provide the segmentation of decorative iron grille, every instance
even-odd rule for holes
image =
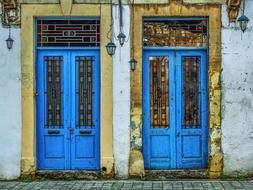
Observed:
[[[78,97],[78,125],[79,127],[84,126],[93,126],[93,116],[92,118],[93,112],[93,67],[94,57],[77,56],[76,59],[76,63],[78,66],[78,89],[77,93]]]
[[[67,20],[37,20],[37,47],[58,47],[56,46],[65,47],[100,47],[100,20],[74,20]]]
[[[169,126],[169,88],[168,61],[168,57],[162,56],[159,56],[155,57],[151,57],[149,58],[150,62],[150,107],[151,123],[151,127],[154,128],[168,128]]]
[[[61,70],[62,66],[63,57],[61,56],[54,57],[44,56],[44,61],[46,65],[46,93],[45,91],[46,97],[46,108],[47,122],[46,127],[53,126],[58,126],[58,127],[62,125],[62,68]]]
[[[147,47],[171,46],[176,46],[197,47],[202,47],[207,46],[208,39],[207,24],[208,24],[207,20],[144,20],[144,32],[143,45]]]
[[[183,68],[183,92],[184,104],[184,118],[183,127],[186,128],[198,128],[200,127],[199,122],[199,93],[200,95],[199,88],[199,77],[200,70],[199,72],[200,66],[200,57],[196,56],[188,57],[188,56],[182,58]]]

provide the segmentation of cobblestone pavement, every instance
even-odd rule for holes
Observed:
[[[66,190],[70,189],[77,190],[134,190],[240,190],[253,190],[253,181],[210,181],[212,180],[186,181],[130,181],[124,180],[126,181],[40,181],[36,181],[28,183],[23,182],[9,181],[0,181],[0,190],[4,189],[19,190],[23,189],[26,190],[32,189],[37,190],[46,190],[50,189],[55,190],[57,189],[62,190]]]

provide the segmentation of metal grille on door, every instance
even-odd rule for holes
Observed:
[[[94,57],[90,57],[78,56],[76,58],[76,62],[78,65],[78,72],[79,70],[78,77],[78,125],[79,127],[84,126],[92,126],[93,124],[93,116],[92,118],[93,112],[93,85],[92,81],[93,75],[93,65]]]
[[[169,86],[168,67],[168,57],[161,56],[159,57],[150,57],[150,103],[151,127],[156,128],[165,128],[169,127]]]

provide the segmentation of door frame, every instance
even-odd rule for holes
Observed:
[[[208,145],[208,166],[206,173],[211,178],[217,178],[222,174],[223,168],[223,156],[221,140],[221,85],[220,81],[221,71],[221,5],[217,4],[207,5],[192,5],[190,6],[181,2],[172,2],[163,6],[149,5],[149,10],[142,6],[133,6],[133,10],[135,14],[134,20],[132,26],[135,35],[134,38],[134,56],[137,62],[136,69],[131,75],[131,147],[130,156],[131,154],[130,166],[138,163],[143,162],[142,153],[142,125],[143,127],[142,118],[142,56],[144,48],[143,47],[143,20],[146,18],[154,18],[158,19],[163,18],[202,18],[204,17],[208,19],[208,28],[209,34],[207,51],[209,68],[208,66],[208,106],[209,110],[208,127],[209,134]],[[142,176],[145,172],[144,168],[140,169],[136,174],[136,170],[130,168],[130,175],[135,176]]]
[[[57,4],[21,4],[21,15],[22,13],[21,22],[21,59],[22,81],[22,147],[21,170],[22,175],[34,175],[37,169],[36,164],[36,104],[35,97],[36,93],[35,88],[35,63],[36,59],[35,38],[36,34],[35,25],[35,18],[49,18],[47,17],[56,18],[63,18],[67,16],[63,14],[62,7]],[[95,4],[73,4],[69,16],[66,18],[94,18],[92,17],[100,18],[101,23],[100,25],[101,29],[100,36],[100,63],[101,67],[100,74],[100,82],[101,86],[100,97],[101,106],[100,113],[100,120],[102,121],[100,124],[100,156],[101,158],[100,163],[101,175],[112,175],[113,171],[113,165],[114,161],[113,157],[112,134],[112,63],[112,58],[107,53],[105,47],[108,41],[107,36],[110,26],[111,19],[110,19],[110,5],[104,4],[98,6]]]
[[[181,69],[182,63],[180,62],[181,56],[189,56],[193,55],[202,57],[201,62],[202,67],[201,67],[201,84],[206,84],[205,88],[208,89],[207,72],[208,65],[207,56],[207,48],[167,48],[159,47],[153,48],[143,48],[143,52],[142,77],[142,95],[143,115],[142,119],[143,127],[142,133],[143,145],[142,147],[144,160],[144,166],[146,170],[152,169],[150,157],[151,156],[150,149],[150,140],[148,140],[152,131],[150,127],[150,113],[144,112],[144,110],[150,110],[149,103],[146,101],[150,100],[149,87],[145,85],[149,74],[149,67],[148,56],[168,56],[169,60],[168,64],[169,84],[169,109],[170,127],[163,130],[169,130],[170,142],[170,149],[172,149],[170,152],[170,166],[169,170],[176,169],[181,169],[183,163],[178,162],[181,151],[180,144],[176,135],[178,132],[178,125],[177,121],[181,120],[182,115],[178,113],[177,106],[182,107],[182,102],[178,104],[178,101],[182,101],[181,95],[182,75],[182,71],[178,72],[177,73],[178,69]],[[205,123],[201,120],[202,128],[201,128],[205,141],[202,142],[202,154],[203,158],[202,165],[207,165],[208,151],[208,112],[204,118],[200,118],[207,121]],[[208,111],[207,97],[206,99],[202,93],[200,100],[204,100],[203,103]],[[201,112],[203,112],[203,107],[201,107]],[[179,79],[175,78],[179,75]],[[171,104],[171,100],[173,100],[173,104]],[[177,97],[181,97],[178,100]],[[180,154],[177,154],[179,150]],[[207,167],[203,167],[204,170]],[[175,81],[179,81],[178,83]]]

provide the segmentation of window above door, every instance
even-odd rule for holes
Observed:
[[[57,19],[54,18],[50,19],[37,19],[37,47],[100,47],[100,20],[96,18],[82,19],[75,18],[69,19]]]
[[[143,46],[146,47],[202,47],[206,47],[208,43],[208,22],[207,18],[190,18],[192,19],[186,18],[145,18],[143,24]]]

